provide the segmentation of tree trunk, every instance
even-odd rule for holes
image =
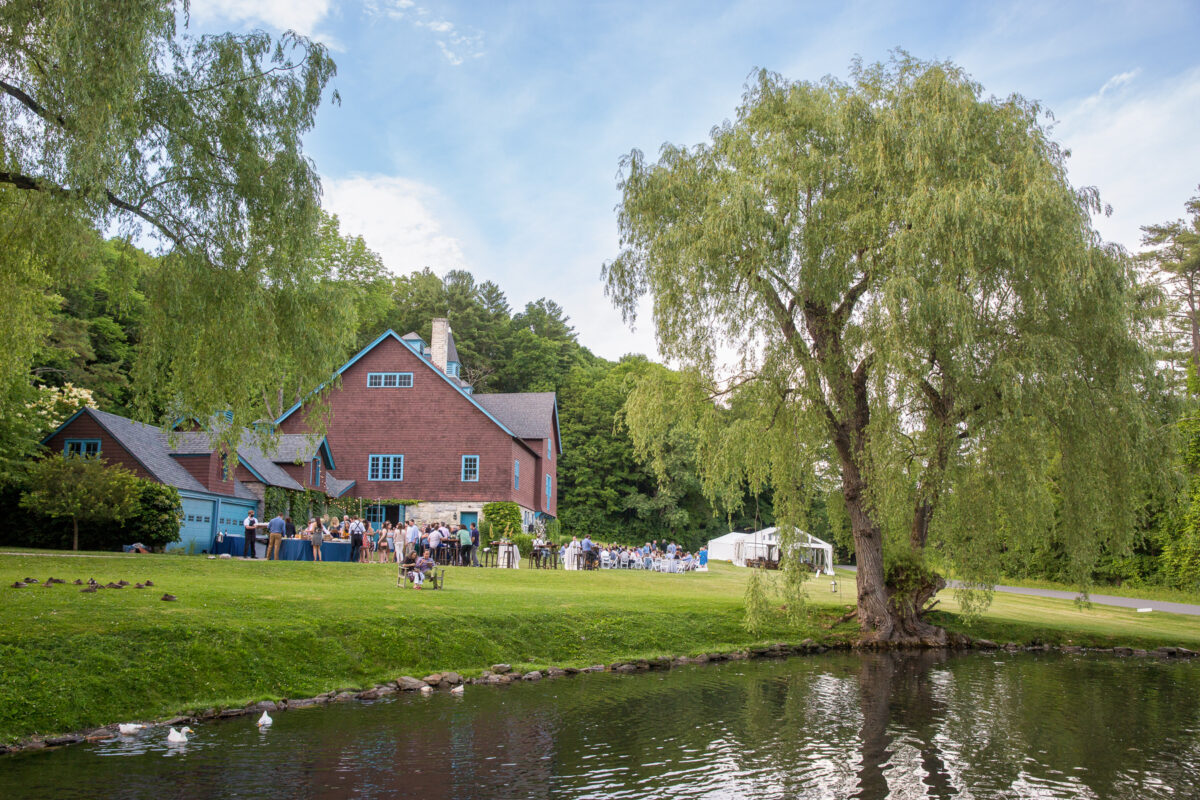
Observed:
[[[77,552],[79,548],[78,541],[78,524],[76,516],[72,516],[73,528],[73,550]]]

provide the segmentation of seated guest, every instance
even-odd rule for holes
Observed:
[[[412,569],[410,573],[410,579],[413,581],[415,589],[421,589],[425,576],[434,566],[434,560],[425,556],[421,556],[416,558]]]
[[[630,555],[628,549],[622,547],[619,552],[619,563],[621,569],[628,569],[630,562]]]

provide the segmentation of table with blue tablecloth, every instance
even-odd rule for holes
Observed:
[[[283,539],[282,543],[280,560],[313,561],[312,544],[308,539]],[[214,539],[210,552],[216,555],[227,554],[234,556],[242,556],[244,552],[244,535],[225,534],[222,540]],[[326,539],[321,548],[322,561],[350,561],[351,547],[349,542],[333,541]],[[265,557],[264,539],[260,538],[257,553],[260,558]]]

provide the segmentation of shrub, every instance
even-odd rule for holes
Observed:
[[[522,532],[521,513],[517,504],[510,501],[503,501],[483,504],[482,510],[485,520],[490,523],[490,528],[493,534],[509,539]]]

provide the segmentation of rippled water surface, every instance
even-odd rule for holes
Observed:
[[[467,687],[466,695],[405,696],[279,713],[268,732],[257,731],[252,717],[197,725],[191,743],[168,745],[161,729],[133,738],[0,759],[0,798],[129,797],[178,798],[216,797],[311,798],[351,797],[504,798],[1200,798],[1200,664],[1086,655],[833,655],[771,662],[738,662],[630,675],[597,674],[502,688]]]

